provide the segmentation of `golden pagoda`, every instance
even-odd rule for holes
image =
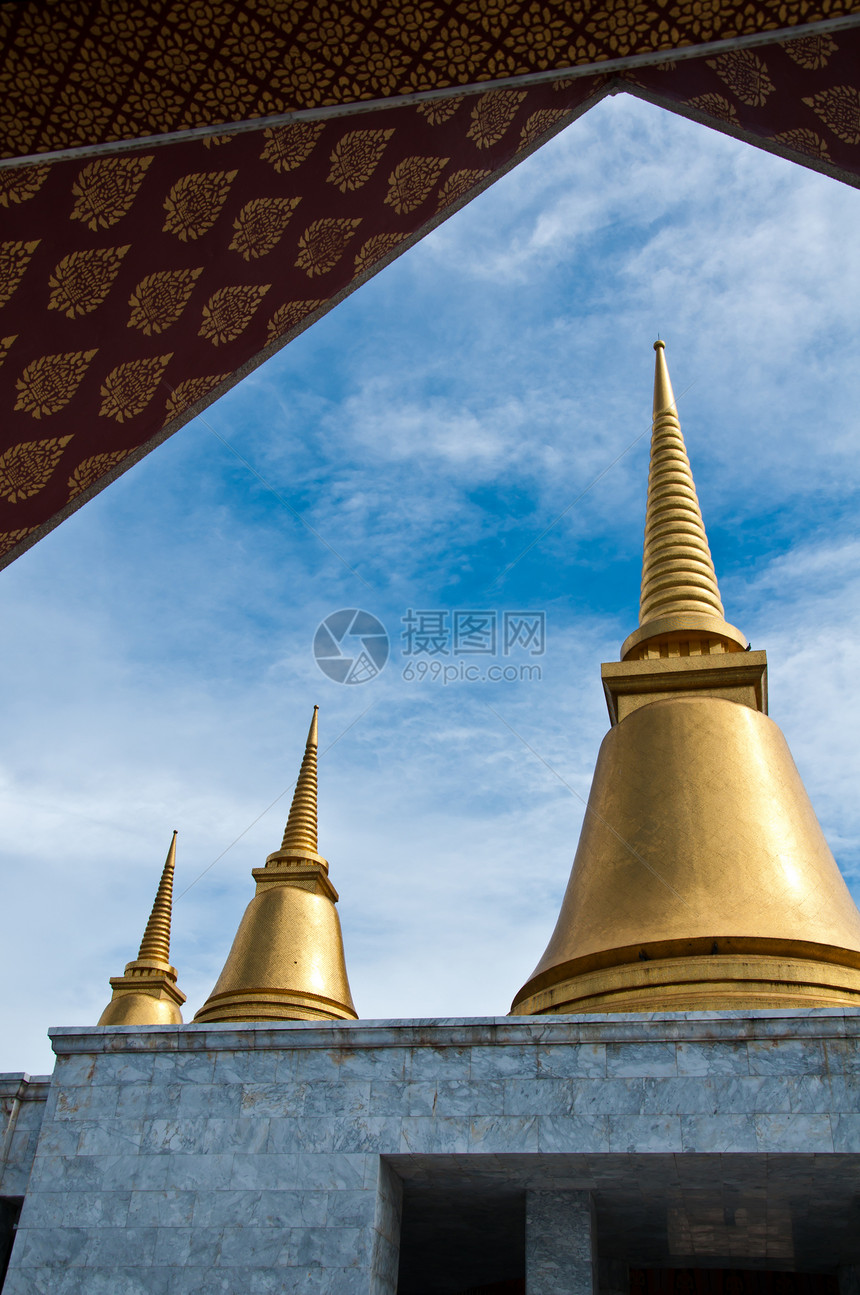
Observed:
[[[123,976],[111,978],[112,998],[98,1021],[99,1026],[115,1025],[182,1024],[181,1007],[186,997],[177,987],[177,972],[170,964],[170,941],[173,886],[177,832],[174,831],[151,913],[147,923],[137,959],[127,964]]]
[[[512,1014],[860,1006],[860,915],[838,870],[779,728],[767,716],[766,653],[749,651],[744,634],[727,625],[666,365],[664,342],[658,341],[639,627],[622,645],[621,661],[600,668],[612,726],[601,747],[575,860],[555,931],[535,971],[513,1000]]]
[[[328,863],[318,852],[317,785],[318,707],[315,709],[281,847],[268,857],[264,867],[252,870],[257,890],[243,917],[221,975],[207,1001],[194,1017],[195,1022],[274,1020],[357,1019],[347,977],[339,919],[335,906],[339,895],[328,878]]]

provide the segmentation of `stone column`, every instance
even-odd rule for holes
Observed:
[[[528,1191],[526,1199],[526,1295],[597,1295],[597,1253],[593,1201],[590,1193],[583,1191]]]

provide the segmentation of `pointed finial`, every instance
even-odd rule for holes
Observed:
[[[315,855],[318,851],[317,797],[318,793],[317,759],[318,739],[318,706],[315,706],[303,758],[280,850],[296,850],[309,851]]]
[[[622,646],[622,659],[660,654],[683,652],[737,651],[745,648],[746,637],[726,623],[718,583],[677,412],[676,402],[665,356],[665,342],[659,338],[654,342],[655,360],[652,433],[639,620],[639,628]]]
[[[138,960],[159,961],[170,965],[170,942],[173,886],[175,862],[177,830],[174,830],[172,839],[153,906],[140,947]]]
[[[665,356],[665,344],[659,339],[654,345],[656,356],[653,405],[653,423],[640,609],[640,626],[655,618],[691,612],[723,618],[724,611],[687,453],[678,418],[676,404]]]
[[[176,970],[170,965],[170,942],[173,887],[177,834],[174,830],[153,906],[147,923],[137,959],[127,964],[123,976],[110,978],[113,997],[98,1021],[98,1026],[144,1024],[182,1024],[180,1008],[186,997],[178,987]]]

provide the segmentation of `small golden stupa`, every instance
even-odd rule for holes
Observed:
[[[601,746],[577,852],[555,932],[534,973],[513,1000],[512,1014],[818,1007],[860,1004],[860,915],[836,866],[780,730],[767,716],[766,653],[746,650],[746,638],[726,621],[667,369],[663,342],[658,342],[639,628],[623,643],[620,662],[601,666],[612,727]]]
[[[195,1022],[275,1020],[357,1019],[347,977],[340,924],[335,905],[339,896],[328,878],[328,862],[318,853],[317,788],[318,706],[314,713],[281,847],[267,858],[265,866],[251,871],[258,888],[243,917],[221,975],[207,1001],[194,1017]]]
[[[111,978],[112,998],[98,1021],[99,1026],[115,1025],[182,1024],[181,1007],[186,997],[177,987],[177,972],[170,964],[170,940],[173,884],[175,864],[176,831],[174,831],[154,903],[144,934],[137,959],[127,964],[123,976]]]

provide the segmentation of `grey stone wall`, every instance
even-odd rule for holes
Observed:
[[[51,1077],[47,1076],[30,1076],[24,1073],[0,1074],[0,1197],[24,1197],[34,1159]]]
[[[412,1022],[125,1028],[53,1031],[57,1060],[4,1295],[273,1295],[274,1291],[332,1295],[395,1295],[401,1208],[421,1210],[422,1193],[525,1191],[588,1191],[597,1203],[598,1229],[616,1258],[650,1262],[669,1246],[675,1264],[736,1254],[751,1262],[833,1267],[860,1263],[860,1234],[850,1213],[860,1164],[860,1012],[820,1011]]]

